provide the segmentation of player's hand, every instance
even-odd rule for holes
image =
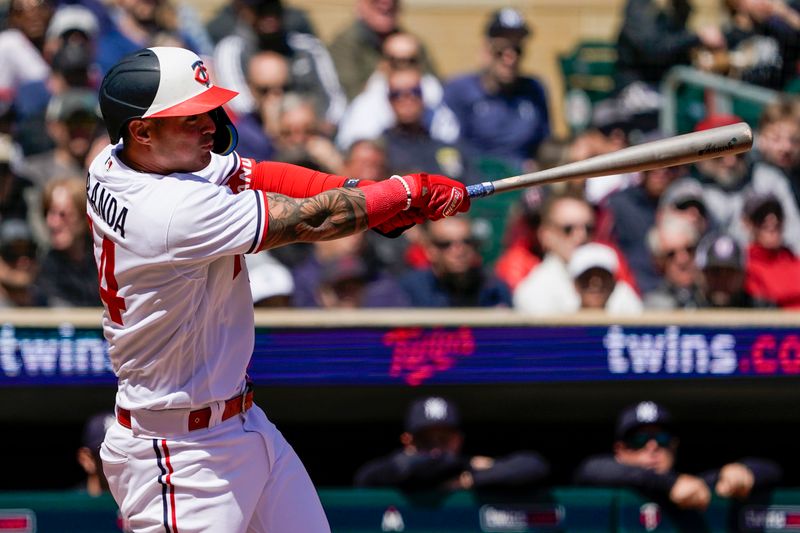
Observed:
[[[421,213],[429,220],[438,220],[445,217],[468,211],[470,204],[470,199],[464,184],[441,175],[417,173],[400,177],[409,187],[411,194],[411,207],[420,209]]]
[[[748,497],[754,484],[754,476],[750,468],[740,463],[731,463],[724,466],[720,471],[719,478],[716,484],[715,489],[716,494],[722,497],[730,498],[730,497],[743,499]]]
[[[407,230],[417,224],[424,222],[427,219],[420,209],[414,208],[399,213],[388,220],[372,229],[384,236],[390,238],[394,238],[398,237]]]
[[[669,496],[670,500],[682,509],[690,509],[705,510],[709,505],[711,498],[711,492],[705,481],[696,476],[685,474],[680,474],[670,491]]]

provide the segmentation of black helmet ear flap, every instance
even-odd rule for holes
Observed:
[[[216,126],[216,130],[213,137],[213,142],[212,152],[222,155],[226,155],[232,152],[236,147],[238,143],[238,133],[236,129],[223,107],[218,107],[209,112],[210,115]]]

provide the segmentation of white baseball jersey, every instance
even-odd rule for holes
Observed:
[[[103,329],[110,346],[109,355],[118,380],[117,405],[130,410],[151,409],[195,408],[229,398],[241,391],[254,340],[253,305],[245,262],[240,255],[260,250],[268,227],[265,192],[245,190],[236,195],[229,186],[232,179],[244,190],[253,161],[241,159],[235,152],[225,157],[213,153],[210,165],[195,173],[159,175],[133,171],[116,156],[121,144],[104,149],[91,164],[87,180],[87,206],[99,275],[101,298],[104,304]]]

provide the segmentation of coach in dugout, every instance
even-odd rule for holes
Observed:
[[[718,497],[745,499],[754,491],[778,484],[782,476],[782,469],[774,462],[759,458],[745,458],[699,475],[677,472],[674,467],[679,441],[675,434],[671,415],[663,406],[651,401],[642,401],[625,409],[619,414],[616,425],[613,454],[591,457],[580,465],[575,476],[576,484],[615,487],[627,487],[640,490],[649,496],[666,498],[682,509],[705,510],[709,505],[713,491]]]
[[[548,462],[536,452],[520,451],[502,457],[470,456],[463,453],[464,434],[461,429],[460,417],[457,406],[450,400],[436,395],[417,399],[411,403],[406,414],[405,427],[400,437],[402,447],[390,455],[372,460],[361,467],[355,474],[355,485],[359,487],[394,487],[406,490],[436,489],[441,490],[531,488],[541,483],[549,476],[550,468]]]

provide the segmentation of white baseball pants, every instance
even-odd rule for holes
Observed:
[[[330,529],[316,491],[297,454],[260,408],[254,406],[244,414],[235,416],[210,428],[193,431],[177,437],[157,438],[135,434],[117,422],[108,430],[100,452],[109,486],[129,530],[135,533],[329,533]]]

